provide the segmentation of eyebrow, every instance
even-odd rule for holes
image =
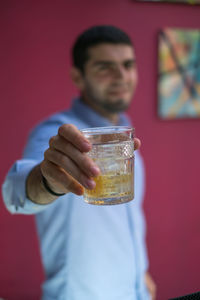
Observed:
[[[95,61],[93,64],[94,66],[105,65],[109,66],[110,65],[115,65],[115,63],[116,62],[112,61],[104,60],[106,61],[102,60],[97,60],[99,61]],[[135,63],[136,60],[132,58],[131,59],[127,59],[122,62],[123,64],[129,62]]]

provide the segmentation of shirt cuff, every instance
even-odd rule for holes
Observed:
[[[30,172],[36,165],[40,163],[39,161],[26,159],[22,159],[17,161],[16,162],[9,171],[7,176],[2,187],[3,200],[7,208],[11,213],[24,214],[35,214],[44,210],[51,204],[42,205],[36,204],[27,198],[26,191],[26,181],[27,177]]]

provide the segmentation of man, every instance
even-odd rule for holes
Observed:
[[[92,178],[100,173],[99,169],[87,155],[92,146],[81,133],[79,129],[90,127],[117,125],[130,125],[129,121],[123,112],[129,107],[137,82],[137,74],[134,50],[131,42],[128,36],[118,28],[111,26],[96,26],[87,30],[79,36],[73,48],[73,66],[71,72],[71,78],[80,91],[80,97],[74,100],[71,109],[54,115],[37,126],[31,134],[22,159],[16,162],[9,172],[3,187],[4,200],[8,209],[13,213],[36,214],[36,221],[41,247],[42,259],[46,275],[46,279],[43,285],[43,300],[123,300],[150,299],[147,289],[155,300],[155,286],[147,270],[148,266],[145,245],[145,226],[142,211],[142,202],[144,187],[143,165],[140,155],[136,150],[135,179],[135,200],[128,203],[114,206],[98,206],[86,204],[80,196],[83,192],[83,188],[93,189],[96,185]],[[136,148],[140,147],[140,141],[135,139]]]

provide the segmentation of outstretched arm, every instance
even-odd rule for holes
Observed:
[[[92,146],[78,129],[74,125],[68,124],[64,124],[59,127],[57,135],[54,136],[49,139],[49,146],[46,151],[45,149],[41,150],[44,143],[44,138],[41,138],[41,134],[38,135],[28,147],[28,155],[24,156],[29,159],[23,159],[15,163],[8,175],[3,186],[3,194],[5,203],[8,209],[14,213],[34,213],[46,209],[40,205],[50,204],[59,196],[53,195],[44,187],[44,179],[46,184],[54,193],[59,194],[67,193],[71,192],[78,195],[83,195],[84,188],[91,189],[95,187],[95,183],[91,178],[99,174],[99,170],[92,160],[88,157],[87,153],[91,148]],[[140,148],[140,140],[135,138],[135,149]],[[42,155],[45,158],[41,161]],[[39,154],[36,154],[37,150]]]

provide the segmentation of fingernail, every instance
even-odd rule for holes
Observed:
[[[83,144],[85,151],[89,151],[91,147],[90,143],[89,143],[85,141],[81,144]]]
[[[77,187],[76,194],[79,195],[83,195],[84,191],[84,188],[83,187],[79,187],[78,189]]]
[[[86,179],[85,184],[86,188],[91,189],[93,189],[95,187],[96,183],[91,179]]]
[[[99,175],[100,171],[100,169],[98,167],[94,166],[93,165],[90,169],[91,171],[93,176],[95,176]]]

